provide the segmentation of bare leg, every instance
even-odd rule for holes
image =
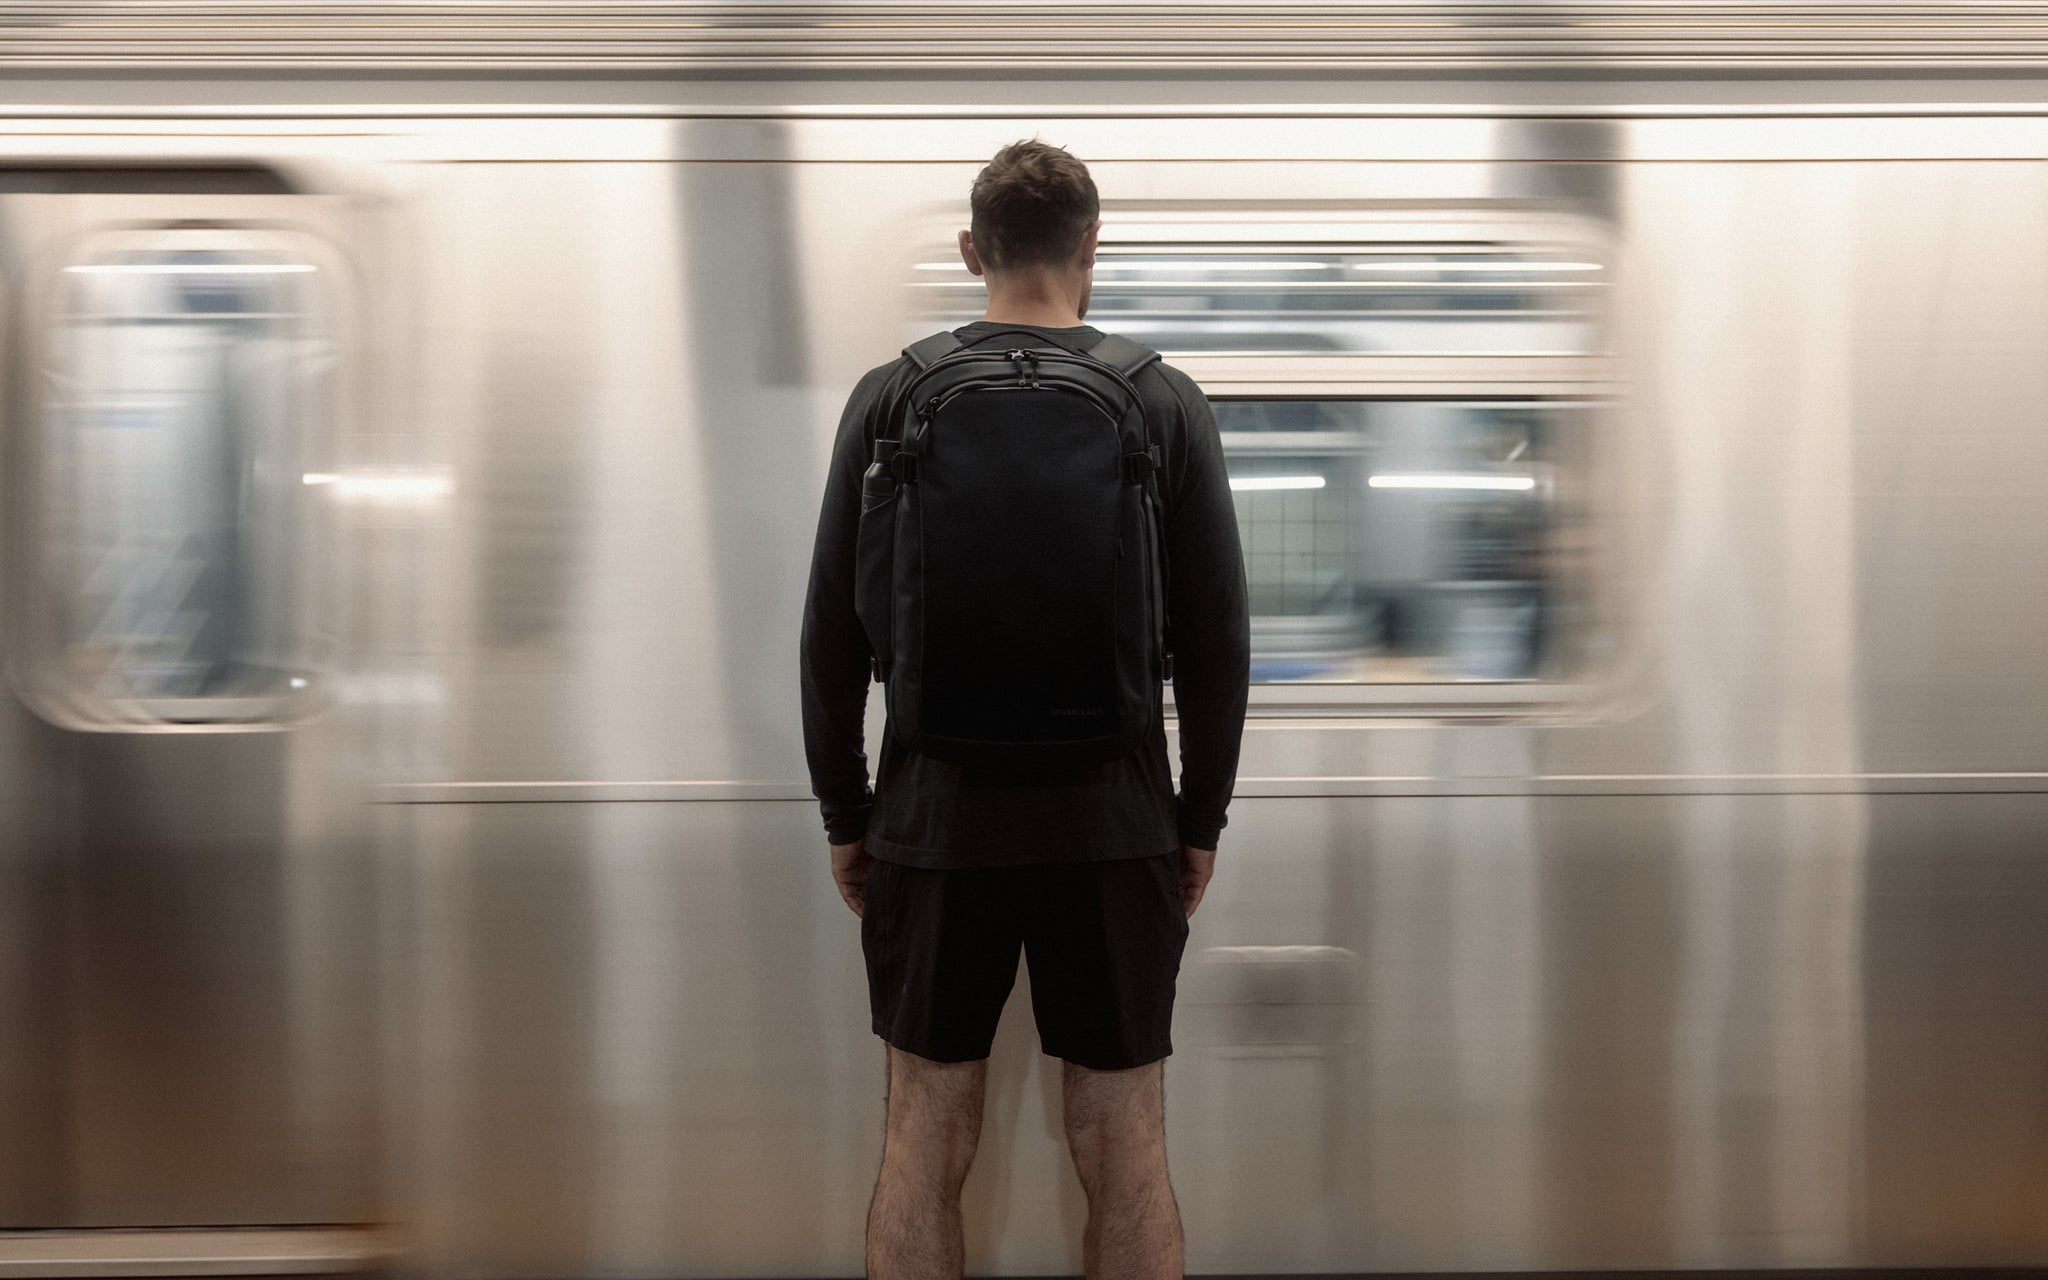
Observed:
[[[866,1267],[869,1280],[958,1280],[964,1273],[964,1249],[960,1194],[978,1142],[986,1080],[986,1060],[957,1063],[937,1063],[887,1045],[889,1083],[884,1154],[867,1223]]]
[[[1066,1063],[1063,1078],[1066,1136],[1090,1207],[1084,1235],[1084,1267],[1087,1280],[1179,1280],[1183,1275],[1183,1233],[1167,1173],[1163,1119],[1163,1061],[1126,1071],[1097,1071]]]

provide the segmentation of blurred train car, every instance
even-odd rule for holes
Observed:
[[[854,1275],[884,1106],[854,922],[834,893],[799,746],[795,645],[823,466],[847,389],[912,338],[979,314],[979,287],[949,251],[973,173],[1001,143],[1039,134],[1089,161],[1105,199],[1092,321],[1157,345],[1210,392],[1231,463],[1256,613],[1253,708],[1217,879],[1193,927],[1167,1080],[1169,1144],[1193,1273],[2024,1265],[2048,1264],[2048,245],[2048,5],[789,4],[71,2],[0,14],[0,410],[5,443],[0,818],[0,1270],[13,1277],[404,1270],[459,1277]],[[1058,1074],[1038,1055],[1021,993],[1004,1018],[966,1220],[978,1274],[1074,1273],[1084,1203],[1059,1143]]]

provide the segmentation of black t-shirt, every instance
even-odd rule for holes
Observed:
[[[1187,375],[1155,361],[1135,381],[1163,461],[1161,484],[1166,527],[1168,617],[1173,646],[1182,774],[1176,797],[1161,717],[1142,747],[1125,758],[1030,778],[980,776],[970,767],[909,752],[885,729],[874,788],[869,787],[863,738],[870,650],[853,605],[861,482],[878,435],[895,435],[895,401],[915,367],[901,357],[864,375],[849,398],[836,439],[817,533],[802,636],[802,702],[807,760],[830,842],[846,844],[865,835],[867,853],[891,861],[933,869],[1104,860],[1164,854],[1183,844],[1215,849],[1235,778],[1248,686],[1249,632],[1244,565],[1218,431],[1206,399]],[[1047,328],[980,321],[954,331],[969,347],[1021,330],[1045,336],[1047,343],[1086,351],[1104,336],[1094,327]]]

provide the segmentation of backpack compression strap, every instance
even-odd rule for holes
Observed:
[[[1159,353],[1120,334],[1108,334],[1086,353],[1090,358],[1108,366],[1128,380],[1146,366],[1160,359]],[[1160,447],[1149,442],[1149,426],[1143,452],[1128,453],[1123,456],[1123,473],[1126,483],[1142,483],[1147,473],[1158,471],[1163,466]]]
[[[874,462],[890,470],[897,482],[914,479],[916,456],[909,452],[899,452],[905,432],[903,421],[908,413],[908,405],[896,409],[898,437],[878,437],[874,443]],[[941,331],[906,347],[902,354],[911,361],[915,369],[912,380],[942,358],[962,348],[964,344],[950,331]]]
[[[1115,370],[1128,380],[1148,365],[1160,359],[1158,352],[1119,334],[1108,334],[1086,354]],[[1161,446],[1150,443],[1147,423],[1147,439],[1143,453],[1128,453],[1123,456],[1123,475],[1127,483],[1144,484],[1164,468]],[[1174,680],[1174,656],[1169,624],[1164,616],[1164,581],[1155,587],[1159,594],[1155,596],[1160,612],[1155,638],[1161,657],[1161,679],[1170,683]],[[1159,519],[1158,485],[1156,479],[1148,487],[1147,503],[1153,510],[1155,520]],[[1158,552],[1161,578],[1167,577],[1169,563],[1162,540]]]
[[[903,354],[911,360],[920,373],[943,357],[958,349],[963,345],[951,331],[943,331],[919,341],[904,349]]]
[[[1109,334],[1088,351],[1088,355],[1116,370],[1128,378],[1147,365],[1160,359],[1159,353],[1120,334]]]

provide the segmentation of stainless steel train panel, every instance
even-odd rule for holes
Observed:
[[[55,170],[46,193],[4,196],[13,340],[8,388],[10,689],[48,722],[20,717],[9,772],[55,782],[9,824],[8,906],[37,922],[14,937],[31,997],[27,1143],[8,1145],[8,1179],[28,1178],[37,1193],[5,1207],[9,1226],[115,1227],[362,1221],[372,1215],[376,1113],[373,881],[356,675],[364,641],[330,605],[366,580],[346,575],[356,523],[339,459],[361,464],[362,346],[350,326],[374,315],[364,253],[345,201],[178,191],[175,171],[156,171],[147,194],[120,194],[119,166],[106,166],[76,195]],[[329,282],[318,316],[277,300],[286,270]],[[321,243],[318,261],[265,257],[283,235]]]
[[[66,959],[65,924],[61,910],[65,850],[69,847],[76,792],[74,774],[64,767],[63,745],[56,732],[15,703],[0,703],[0,733],[4,733],[4,820],[9,838],[0,843],[0,1046],[0,1135],[0,1230],[55,1222],[63,1211],[65,1055],[62,1050]]]
[[[1169,1142],[1194,1271],[1902,1265],[1931,1255],[2017,1266],[2048,1246],[2030,1205],[2041,1189],[2043,942],[2034,924],[2048,897],[2038,838],[2048,797],[1769,795],[1240,800],[1220,875],[1194,924],[1167,1078]],[[507,1275],[542,1271],[831,1274],[858,1267],[859,1227],[880,1142],[883,1055],[867,1029],[857,930],[808,844],[807,804],[418,804],[419,987],[412,1023],[425,1048],[415,1134],[426,1263]],[[998,1274],[1072,1271],[1082,1204],[1059,1141],[1056,1065],[1036,1054],[1023,974],[998,1038],[983,1145],[966,1197],[971,1256]]]
[[[2037,1263],[2048,1249],[2040,1207],[2048,1180],[2048,990],[2048,932],[2040,928],[2048,903],[2048,818],[2041,795],[1876,796],[1870,803],[1862,958],[1864,1043],[1863,1192],[1874,1256],[1953,1259],[1958,1266],[2007,1259]]]
[[[837,1274],[853,1269],[882,1117],[880,1045],[869,1035],[855,921],[807,851],[813,816],[794,804],[412,804],[419,858],[407,894],[414,903],[416,992],[406,1016],[422,1062],[401,1159],[418,1169],[418,1260],[428,1268],[503,1273]]]

